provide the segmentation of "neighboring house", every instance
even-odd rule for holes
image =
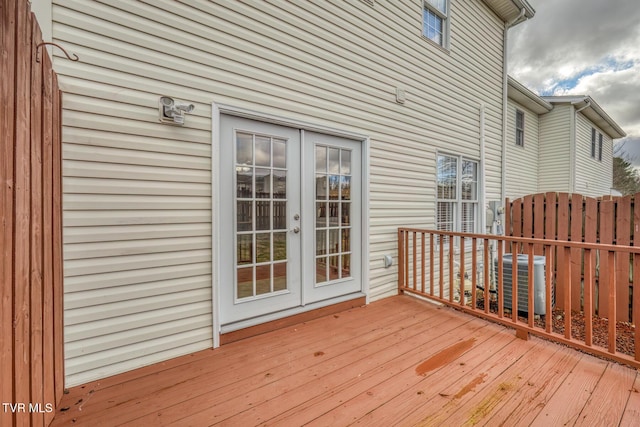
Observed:
[[[81,58],[73,63],[54,50],[54,64],[63,91],[65,336],[67,386],[71,386],[218,345],[221,334],[345,301],[367,302],[397,293],[397,266],[385,266],[385,256],[397,254],[397,227],[406,226],[483,232],[484,203],[503,200],[502,177],[506,95],[505,57],[507,29],[535,13],[525,0],[326,1],[320,2],[159,1],[145,2],[53,0],[50,23],[44,22],[54,41]],[[172,97],[188,114],[172,109],[171,102]]]
[[[572,96],[538,96],[510,76],[508,80],[507,135],[507,157],[505,171],[507,197],[514,198],[529,194],[551,191],[577,193],[594,197],[611,194],[613,179],[613,140],[626,136],[624,132],[591,97],[582,95]]]

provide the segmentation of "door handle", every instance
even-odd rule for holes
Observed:
[[[293,227],[290,231],[292,231],[292,232],[297,234],[298,233],[300,232],[300,228],[297,226]]]

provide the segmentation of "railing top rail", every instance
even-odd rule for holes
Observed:
[[[517,243],[536,244],[550,246],[575,248],[622,252],[640,254],[640,247],[621,245],[582,242],[561,240],[555,240],[535,238],[517,237],[499,235],[467,233],[415,228],[403,227],[398,227],[399,231],[433,234],[447,236],[481,239],[498,240]]]

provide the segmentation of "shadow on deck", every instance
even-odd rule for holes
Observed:
[[[531,425],[636,425],[640,417],[640,379],[635,369],[599,359],[566,347],[536,338],[525,341],[516,338],[512,330],[445,307],[441,307],[406,296],[397,296],[340,313],[225,345],[73,388],[65,396],[55,417],[53,425],[178,425],[203,426],[215,424],[241,426],[264,424],[293,426],[304,425],[334,426],[356,424],[367,426],[414,425]]]

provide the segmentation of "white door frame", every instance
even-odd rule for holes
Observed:
[[[370,140],[367,135],[301,121],[224,104],[212,103],[212,145],[211,149],[212,181],[211,185],[212,193],[212,264],[213,338],[214,348],[220,347],[220,339],[221,327],[219,314],[220,314],[220,256],[222,248],[221,242],[218,238],[221,225],[219,220],[221,211],[220,188],[222,184],[219,170],[220,154],[220,116],[224,114],[310,131],[341,137],[362,142],[362,191],[361,204],[362,208],[361,229],[362,241],[361,260],[362,294],[366,299],[369,304],[369,159]],[[312,304],[305,307],[298,307],[291,310],[291,315],[303,312],[316,307]],[[331,301],[331,304],[342,301],[339,298]],[[328,304],[324,302],[317,305],[318,308]],[[345,301],[353,297],[349,296]]]

